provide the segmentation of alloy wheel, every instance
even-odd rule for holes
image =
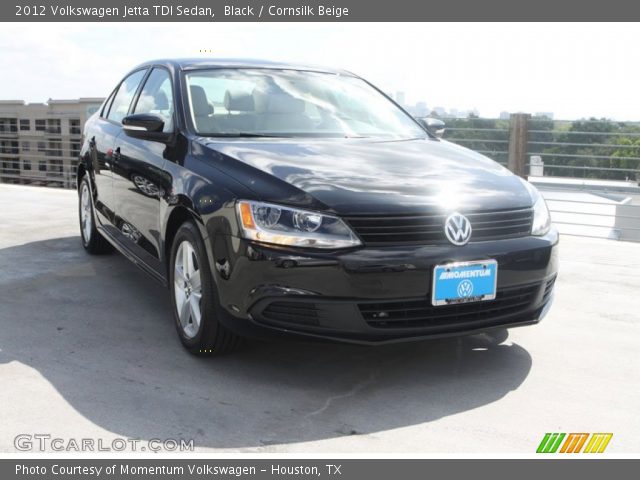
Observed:
[[[80,218],[82,231],[85,243],[87,243],[91,240],[92,224],[91,199],[89,189],[85,182],[82,187],[81,196]]]
[[[174,272],[174,290],[175,302],[181,328],[184,334],[187,338],[191,338],[195,337],[199,330],[202,317],[201,303],[202,297],[201,275],[197,256],[194,248],[189,241],[185,240],[180,243],[175,257]]]

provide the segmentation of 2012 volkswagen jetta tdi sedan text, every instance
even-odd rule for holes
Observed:
[[[90,254],[116,249],[169,288],[177,330],[185,348],[196,354],[214,354],[232,350],[241,336],[280,333],[369,344],[484,331],[494,328],[533,324],[542,318],[550,307],[557,266],[558,232],[551,226],[547,206],[536,189],[492,160],[439,138],[440,121],[413,118],[369,83],[349,72],[268,62],[199,59],[155,61],[143,64],[128,74],[86,124],[78,172],[79,214],[83,245]]]

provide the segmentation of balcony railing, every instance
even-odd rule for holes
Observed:
[[[562,233],[587,235],[595,231],[597,236],[640,241],[640,161],[640,123],[595,119],[570,121],[556,120],[524,114],[515,114],[508,118],[494,119],[482,118],[444,119],[446,123],[444,138],[485,155],[523,177],[529,177],[539,188],[547,199],[553,220],[561,229]],[[43,172],[54,184],[67,188],[74,188],[78,151],[72,151],[70,159],[66,150],[47,148],[44,153],[54,159],[47,159],[47,168],[59,168],[63,162],[63,172]],[[5,129],[15,133],[16,129],[8,124],[0,128],[0,134]],[[70,125],[70,131],[81,133],[81,129]],[[59,131],[59,127],[50,127],[46,131]],[[22,153],[26,157],[36,157],[35,154]],[[35,159],[32,164],[34,169],[39,168]]]

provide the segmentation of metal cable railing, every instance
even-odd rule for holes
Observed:
[[[575,120],[556,120],[526,116],[522,127],[523,114],[517,114],[508,119],[483,118],[446,119],[445,139],[485,155],[521,174],[529,173],[547,200],[554,221],[560,228],[563,234],[601,237],[640,241],[640,122],[623,122],[599,119]],[[36,135],[17,136],[17,124],[4,122],[0,127],[0,148],[6,151],[0,154],[0,182],[51,184],[73,189],[77,159],[68,157],[67,152],[77,152],[78,140],[64,138],[51,143]],[[37,144],[41,142],[48,142],[43,153]],[[517,149],[521,153],[517,164],[513,158]],[[52,148],[62,156],[49,154]],[[47,125],[47,128],[57,129],[59,125]]]
[[[554,222],[563,234],[640,241],[640,186],[640,122],[621,122],[595,119],[571,121],[527,117],[526,122],[526,137],[523,141],[526,158],[523,167],[545,196]],[[447,119],[446,139],[486,155],[503,164],[509,164],[510,148],[516,126],[512,119],[490,119],[471,118],[467,119]]]

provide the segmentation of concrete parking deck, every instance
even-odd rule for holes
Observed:
[[[0,452],[13,451],[15,435],[44,433],[65,439],[76,438],[194,438],[197,449],[284,452],[381,452],[404,453],[466,452],[510,452],[533,453],[545,432],[614,432],[607,453],[640,452],[640,385],[640,244],[571,237],[561,238],[561,269],[555,306],[539,326],[511,330],[508,339],[472,337],[373,348],[291,342],[249,344],[243,351],[218,359],[197,359],[184,352],[173,329],[167,292],[118,254],[94,257],[84,253],[78,235],[75,192],[0,184]]]

